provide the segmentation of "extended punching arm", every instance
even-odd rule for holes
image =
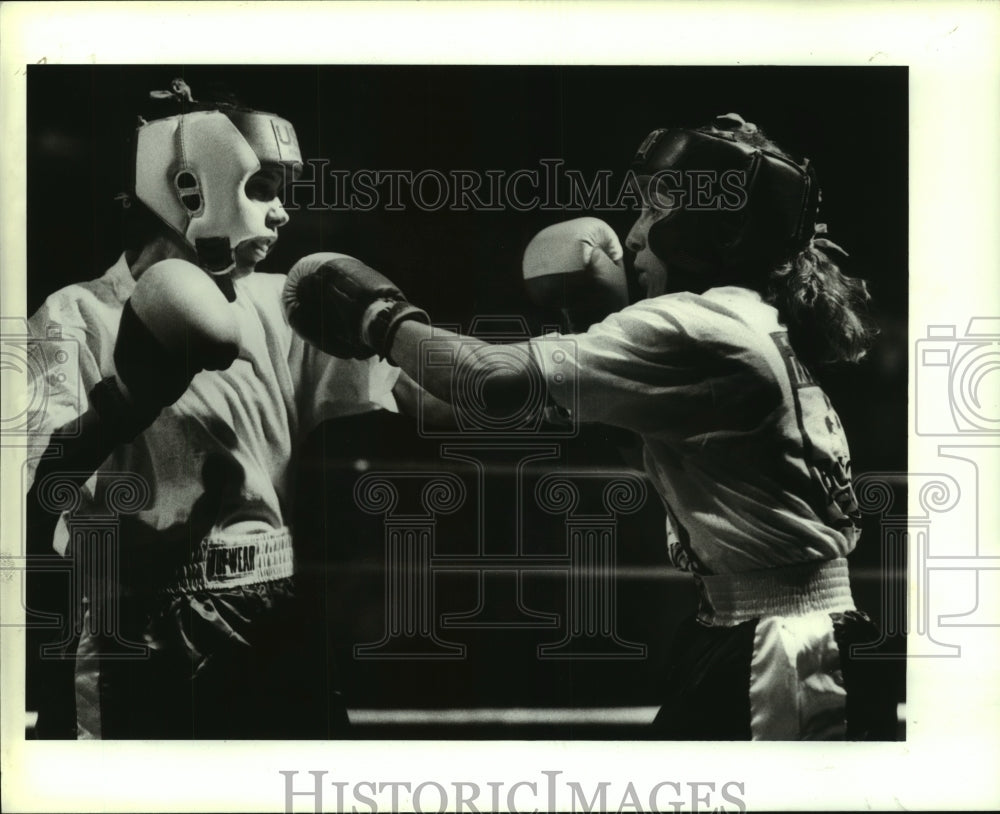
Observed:
[[[395,363],[432,395],[445,402],[453,402],[455,394],[461,391],[474,393],[481,401],[481,407],[486,414],[501,416],[509,415],[512,410],[531,401],[529,395],[536,382],[542,378],[527,343],[505,344],[503,355],[495,353],[496,345],[417,322],[409,321],[402,324],[396,332],[390,351]],[[421,364],[423,359],[448,358],[461,360],[460,364],[438,365]]]
[[[458,389],[464,386],[456,377],[475,379],[475,390],[483,400],[485,411],[502,414],[510,410],[510,405],[522,404],[533,379],[527,367],[534,364],[527,345],[517,346],[516,354],[526,360],[523,367],[509,364],[509,354],[503,360],[489,350],[495,347],[489,343],[432,327],[428,313],[406,301],[402,293],[390,280],[358,260],[343,255],[317,254],[301,259],[291,271],[284,292],[285,311],[290,324],[307,341],[324,351],[343,358],[365,359],[377,353],[399,367],[433,396],[450,403]],[[421,365],[421,359],[436,356],[465,360],[461,365]]]

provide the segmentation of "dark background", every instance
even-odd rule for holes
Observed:
[[[851,439],[854,473],[906,470],[907,248],[907,77],[906,68],[409,66],[29,66],[28,71],[28,313],[34,312],[49,292],[100,275],[122,251],[121,216],[114,196],[129,184],[129,139],[150,90],[166,88],[174,77],[184,77],[195,93],[223,87],[253,107],[278,113],[295,124],[304,158],[328,158],[332,169],[540,170],[540,158],[561,159],[589,179],[600,169],[612,170],[616,189],[636,147],[650,130],[664,126],[696,126],[723,112],[738,112],[793,154],[810,158],[818,171],[824,194],[821,216],[834,239],[852,255],[845,271],[868,279],[883,336],[863,364],[820,373]],[[341,682],[353,707],[653,705],[669,635],[692,601],[689,586],[667,575],[660,509],[654,500],[620,526],[619,564],[630,569],[618,593],[620,635],[649,647],[646,660],[541,662],[534,647],[558,638],[556,631],[448,631],[447,640],[468,643],[467,658],[457,663],[355,661],[351,647],[379,638],[383,612],[381,520],[359,518],[348,497],[360,466],[440,466],[439,441],[420,439],[405,418],[372,416],[322,426],[307,445],[297,518],[302,560],[316,577],[326,608],[329,653],[340,663]],[[524,314],[532,332],[553,320],[527,306],[520,287],[520,255],[531,236],[547,224],[583,214],[602,216],[624,239],[635,212],[423,212],[411,206],[403,212],[290,211],[292,219],[262,270],[283,274],[300,255],[331,249],[359,257],[392,278],[438,322],[467,326],[476,314]],[[860,604],[880,615],[880,530],[872,518],[852,561]],[[557,466],[612,467],[622,462],[610,433],[593,428],[562,444]],[[525,585],[537,609],[559,612],[566,587],[538,580]],[[470,588],[457,577],[452,589],[442,585],[443,611],[467,609]],[[438,534],[463,536],[461,515]],[[902,664],[897,662],[892,677],[902,698]],[[52,683],[41,671],[31,693]]]

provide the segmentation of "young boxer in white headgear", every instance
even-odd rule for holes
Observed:
[[[319,422],[345,414],[398,409],[393,394],[399,372],[383,361],[336,359],[313,348],[288,329],[279,300],[284,276],[255,273],[289,219],[281,200],[282,187],[302,163],[293,125],[278,116],[229,104],[203,102],[179,79],[170,90],[154,93],[167,115],[141,120],[135,135],[134,185],[124,196],[129,246],[104,276],[54,292],[30,320],[31,333],[42,338],[53,325],[80,348],[79,366],[59,381],[40,370],[37,385],[47,390],[36,442],[51,452],[29,462],[29,533],[48,534],[84,574],[86,613],[76,654],[76,729],[80,738],[326,738],[346,724],[346,711],[302,662],[305,640],[325,654],[325,641],[308,639],[308,632],[325,630],[305,613],[296,595],[293,548],[293,471],[299,445]],[[139,504],[120,516],[110,579],[89,573],[99,565],[79,539],[72,539],[50,496],[55,485],[69,483],[79,496],[76,513],[99,512],[121,476],[133,485]]]

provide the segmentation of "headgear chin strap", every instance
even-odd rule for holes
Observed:
[[[818,206],[819,188],[814,171],[807,160],[801,165],[776,153],[737,141],[732,133],[707,133],[702,131],[658,129],[649,134],[639,148],[630,167],[637,177],[652,176],[675,193],[679,182],[686,193],[677,209],[648,229],[647,244],[654,255],[683,271],[694,273],[705,286],[732,284],[754,285],[763,282],[769,272],[804,248],[812,237]],[[700,177],[698,200],[692,200],[692,184],[684,183],[684,175]]]
[[[266,225],[266,207],[248,197],[245,189],[247,180],[265,164],[285,165],[295,172],[301,168],[302,158],[294,129],[290,123],[273,114],[234,108],[198,110],[139,124],[136,139],[135,196],[197,251],[199,265],[211,274],[222,274],[234,267],[234,249],[244,240],[272,235],[272,230]]]

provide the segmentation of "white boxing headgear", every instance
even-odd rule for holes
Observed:
[[[289,122],[273,114],[234,108],[195,111],[142,123],[137,131],[135,194],[153,213],[184,238],[197,252],[199,265],[213,273],[225,272],[234,265],[233,250],[244,240],[272,235],[272,231],[265,223],[266,209],[248,197],[245,189],[248,179],[266,163],[284,165],[296,173],[301,167],[302,159],[295,131]]]

